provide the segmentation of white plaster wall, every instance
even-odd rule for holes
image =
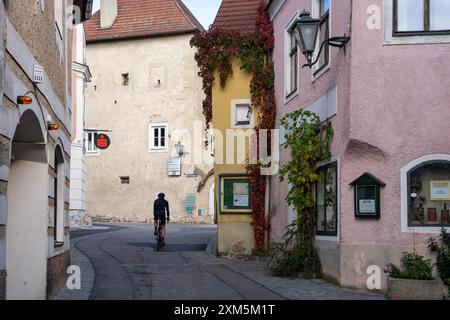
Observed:
[[[0,97],[3,97],[3,93],[4,73],[4,44],[4,22],[5,24],[4,17],[4,10],[3,3],[4,2],[0,1]],[[1,107],[2,99],[1,101],[0,99],[0,109]]]
[[[195,50],[188,45],[192,34],[148,39],[132,40],[87,44],[87,63],[90,67],[94,79],[88,86],[86,97],[86,128],[110,130],[111,146],[108,150],[102,151],[99,156],[87,156],[87,213],[96,216],[125,217],[144,219],[151,216],[153,203],[159,192],[165,192],[171,207],[171,217],[177,220],[188,218],[185,207],[185,195],[197,192],[196,188],[202,177],[189,178],[185,175],[194,172],[195,166],[191,163],[182,164],[182,177],[168,177],[167,166],[174,145],[180,140],[188,153],[183,158],[183,163],[194,156],[194,144],[204,145],[204,131],[200,127],[199,134],[194,142],[194,126],[196,121],[201,125],[205,122],[202,113],[203,94],[201,78],[197,76],[198,70],[194,57]],[[149,127],[150,123],[168,123],[171,138],[169,152],[149,153]],[[212,178],[199,194],[197,194],[197,207],[194,211],[194,217],[200,207],[209,211],[209,188]],[[175,133],[178,129],[191,133],[191,138],[187,137],[175,138]],[[122,86],[122,73],[129,73],[129,86]],[[122,185],[119,176],[130,176],[130,184]],[[199,168],[206,174],[213,166],[199,164]],[[209,152],[205,151],[208,159],[212,162]],[[161,80],[161,86],[156,86],[157,80]]]
[[[6,239],[6,265],[8,277],[7,282],[7,299],[45,299],[46,295],[47,231],[47,182],[48,169],[46,164],[24,161],[16,161],[11,165],[10,180],[8,187],[8,203],[9,209],[7,218]]]

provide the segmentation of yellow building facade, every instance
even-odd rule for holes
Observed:
[[[215,197],[218,226],[218,255],[249,255],[254,247],[254,235],[252,221],[251,198],[251,189],[249,181],[246,175],[246,164],[248,156],[250,143],[249,137],[252,132],[258,116],[257,110],[250,112],[251,102],[250,83],[252,75],[245,70],[241,69],[241,62],[236,58],[232,63],[233,72],[228,78],[224,87],[221,86],[219,81],[215,81],[212,92],[212,106],[214,137],[213,147],[215,162],[214,168],[215,176]],[[245,108],[247,108],[247,120],[245,116]],[[245,148],[241,147],[241,143],[245,143]],[[218,73],[215,78],[219,79]]]

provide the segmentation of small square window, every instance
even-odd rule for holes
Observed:
[[[231,113],[231,128],[253,128],[254,124],[254,113],[252,110],[251,99],[245,99],[243,100],[232,100],[231,105],[232,108]]]
[[[99,149],[97,148],[95,144],[95,140],[98,134],[98,132],[90,131],[86,133],[85,149],[87,154],[97,154],[99,153]]]
[[[128,176],[122,176],[121,178],[120,176],[121,184],[130,184],[130,177]]]
[[[150,143],[149,147],[149,151],[163,151],[167,150],[168,140],[168,129],[167,124],[150,124],[150,128],[149,129],[150,135],[149,139]]]
[[[250,105],[248,104],[237,104],[236,107],[236,120],[235,124],[238,125],[250,125],[250,120],[251,112]]]
[[[123,74],[122,75],[122,85],[124,86],[128,86],[129,84],[129,73],[125,73]]]

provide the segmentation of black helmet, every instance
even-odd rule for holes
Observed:
[[[158,198],[164,198],[165,196],[165,194],[163,193],[159,193],[158,196]]]

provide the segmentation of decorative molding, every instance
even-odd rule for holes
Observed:
[[[77,75],[78,76],[80,76],[85,79],[83,80],[86,82],[91,82],[92,76],[89,66],[87,65],[76,62],[73,62],[72,66],[73,70]]]

